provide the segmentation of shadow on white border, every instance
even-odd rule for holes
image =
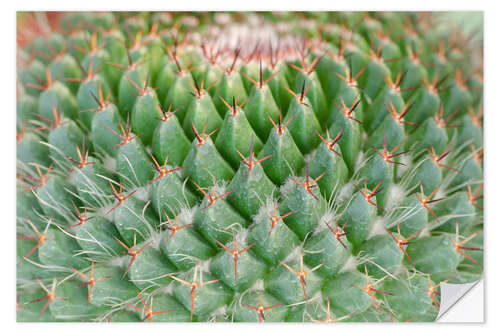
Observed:
[[[484,282],[483,279],[475,282],[464,284],[455,284],[441,283],[441,298],[440,311],[436,321],[443,323],[480,323],[484,322]]]

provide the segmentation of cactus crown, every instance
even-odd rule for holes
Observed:
[[[434,321],[439,310],[441,283],[461,283],[477,280],[483,272],[483,168],[482,35],[469,36],[436,13],[263,12],[257,13],[112,12],[100,13],[50,13],[41,25],[42,14],[20,13],[17,107],[17,321],[301,321],[324,322],[349,321]]]

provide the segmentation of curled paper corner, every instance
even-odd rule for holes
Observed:
[[[471,283],[459,284],[441,283],[441,298],[440,309],[436,321],[439,322],[484,322],[484,283],[483,279]]]

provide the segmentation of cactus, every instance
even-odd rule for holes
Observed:
[[[217,13],[75,12],[50,15],[49,25],[40,23],[41,14],[20,13],[17,119],[17,321],[232,321],[240,322],[434,321],[440,308],[439,283],[462,283],[477,280],[482,274],[483,259],[482,64],[482,36],[468,35],[437,14],[372,12]]]

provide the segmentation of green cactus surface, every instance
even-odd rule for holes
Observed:
[[[439,283],[464,283],[479,280],[483,271],[483,139],[482,26],[474,34],[454,25],[450,14],[411,12],[94,12],[40,13],[18,12],[17,123],[17,322],[43,321],[124,322],[146,321],[177,322],[337,322],[435,321],[440,307]]]

